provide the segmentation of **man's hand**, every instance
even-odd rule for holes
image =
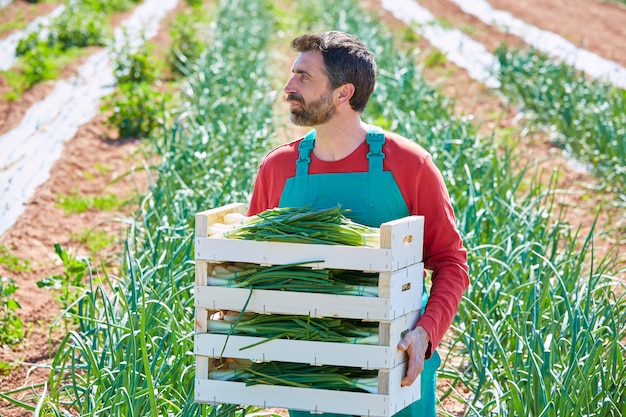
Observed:
[[[424,367],[425,354],[428,347],[430,338],[428,332],[421,326],[417,326],[414,330],[407,332],[398,345],[398,349],[408,352],[408,364],[407,375],[402,379],[401,384],[403,386],[408,386],[412,384],[420,373],[423,371]]]

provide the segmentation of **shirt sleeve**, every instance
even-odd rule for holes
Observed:
[[[463,246],[462,240],[456,226],[456,220],[449,196],[443,177],[429,155],[419,172],[414,189],[417,195],[417,214],[423,215],[425,219],[424,232],[424,257],[425,269],[432,271],[430,295],[424,312],[417,324],[423,327],[428,331],[430,338],[430,345],[425,357],[429,358],[441,341],[444,335],[449,328],[456,313],[464,292],[469,284],[469,275],[466,250]]]
[[[248,216],[252,216],[257,214],[270,208],[269,205],[269,195],[267,190],[265,169],[264,168],[264,163],[261,164],[257,173],[249,207],[248,210]]]

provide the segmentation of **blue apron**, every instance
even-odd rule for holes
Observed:
[[[296,163],[296,175],[287,180],[279,203],[280,207],[300,207],[309,206],[319,209],[340,206],[345,210],[350,210],[346,216],[359,223],[378,228],[382,223],[407,216],[410,214],[400,190],[391,172],[383,170],[383,160],[385,156],[382,151],[386,138],[380,129],[374,128],[367,133],[366,141],[369,146],[368,160],[370,169],[366,172],[334,173],[309,175],[310,154],[315,144],[315,129],[308,133],[299,145],[299,157]],[[434,351],[431,358],[425,361],[424,370],[421,375],[421,399],[393,415],[397,417],[436,417],[436,392],[435,373],[440,363],[439,355]],[[312,413],[289,410],[290,417],[309,417]],[[334,416],[337,414],[325,413],[325,417]]]

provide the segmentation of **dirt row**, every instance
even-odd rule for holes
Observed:
[[[107,125],[105,114],[100,114],[88,123],[81,126],[75,136],[65,144],[62,155],[53,165],[49,180],[38,188],[35,193],[25,204],[25,210],[14,225],[0,236],[0,244],[10,248],[23,261],[28,261],[32,269],[22,272],[13,272],[0,263],[0,276],[14,279],[19,287],[14,296],[22,307],[17,311],[24,323],[26,334],[23,342],[15,346],[0,348],[0,362],[13,364],[10,373],[0,374],[0,393],[47,381],[48,371],[46,367],[53,355],[55,347],[66,331],[63,326],[57,326],[51,330],[50,325],[61,313],[53,291],[38,288],[37,281],[54,274],[63,274],[63,266],[54,251],[54,244],[59,243],[74,257],[92,257],[92,252],[76,237],[91,232],[120,237],[133,219],[139,195],[144,194],[148,187],[147,162],[139,150],[139,141],[135,139],[115,139],[116,135]],[[0,101],[0,134],[18,125],[29,107],[46,96],[54,87],[54,82],[45,82],[29,91],[17,102]],[[88,196],[113,195],[127,203],[114,212],[91,210],[82,213],[68,214],[57,205],[58,195],[75,195]],[[94,274],[103,273],[102,264],[109,275],[117,276],[122,250],[121,241],[117,241],[99,252],[98,259],[92,261]],[[150,41],[166,51],[170,44],[168,22],[185,7],[185,2],[181,0],[178,6],[163,19],[159,33]],[[33,414],[0,399],[0,417],[25,417]],[[87,58],[88,53],[64,69],[58,78],[63,79],[75,75],[80,65]],[[119,25],[132,11],[112,16],[112,25]],[[15,1],[11,6],[23,7],[23,1]],[[26,391],[20,398],[33,396]],[[94,52],[100,48],[89,48]]]
[[[124,227],[123,219],[133,214],[132,205],[117,213],[96,212],[68,215],[56,205],[58,194],[78,193],[92,195],[113,193],[119,196],[132,196],[145,189],[146,179],[142,171],[144,160],[137,152],[137,142],[110,140],[101,115],[82,127],[73,139],[66,143],[62,157],[53,166],[50,178],[26,204],[26,209],[15,225],[0,236],[0,245],[10,246],[21,259],[30,261],[32,271],[13,273],[0,264],[0,275],[15,279],[19,287],[16,297],[22,306],[19,312],[28,329],[26,339],[16,347],[0,349],[0,361],[12,363],[14,367],[9,374],[0,376],[0,392],[45,380],[47,373],[45,366],[54,347],[48,343],[48,325],[60,312],[51,292],[37,288],[36,282],[48,275],[62,272],[62,267],[54,255],[53,246],[57,241],[77,255],[88,255],[87,250],[69,236],[83,229],[118,231]],[[491,0],[494,7],[508,10],[527,22],[562,35],[576,44],[626,66],[626,9],[592,0],[527,0],[523,3],[506,0]],[[456,112],[465,115],[473,115],[483,133],[520,128],[515,109],[506,105],[498,95],[468,77],[466,73],[449,65],[427,70],[426,76],[441,87],[445,94],[457,99]],[[541,165],[547,171],[555,169],[561,172],[559,187],[564,190],[562,204],[569,207],[570,222],[589,228],[596,208],[607,196],[590,194],[587,184],[597,181],[587,174],[575,170],[568,165],[558,149],[554,148],[542,134],[517,137],[528,158],[542,161]],[[523,46],[523,42],[465,14],[450,0],[421,0],[421,4],[428,8],[434,15],[456,27],[473,27],[472,36],[493,50],[503,40],[514,46]],[[46,83],[18,102],[0,104],[0,133],[19,123],[20,117],[29,106],[46,95],[53,83]],[[361,0],[363,5],[377,12],[392,29],[400,31],[405,26],[382,9],[378,0]],[[1,415],[5,417],[25,416],[31,414],[0,401]],[[464,411],[454,400],[446,400],[440,407],[453,415],[463,415]],[[115,245],[102,254],[114,271],[119,247]],[[601,223],[612,224],[624,213],[606,210],[601,213]],[[604,242],[606,252],[614,248],[616,243],[623,246],[624,236],[612,236]],[[161,30],[154,42],[165,48],[169,41],[166,30]],[[427,53],[432,50],[426,41],[421,40],[411,45]],[[124,176],[134,168],[136,176]],[[446,389],[446,381],[440,381],[440,389]],[[63,331],[57,328],[55,340]],[[66,76],[70,76],[73,68],[68,68]],[[21,8],[22,1],[14,1]],[[104,170],[94,167],[105,166]]]

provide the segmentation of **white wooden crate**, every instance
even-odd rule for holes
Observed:
[[[419,398],[419,379],[410,387],[399,387],[407,355],[397,350],[397,344],[405,331],[414,327],[422,304],[423,278],[422,250],[423,218],[412,216],[383,224],[380,229],[381,248],[376,248],[247,241],[212,237],[207,237],[209,225],[222,222],[225,214],[235,212],[245,214],[245,205],[237,203],[196,214],[196,334],[194,344],[196,359],[196,401],[202,403],[232,403],[313,411],[375,416],[390,416]],[[379,297],[367,297],[285,291],[255,290],[207,286],[207,279],[215,263],[230,262],[244,262],[265,265],[279,265],[315,261],[313,268],[349,269],[379,273]],[[255,337],[230,335],[227,345],[225,335],[207,333],[207,321],[211,312],[221,310],[241,310],[244,305],[247,312],[361,319],[379,321],[380,346],[373,346],[337,343],[288,340],[273,340],[243,349],[264,339]],[[373,394],[268,385],[246,387],[244,383],[209,380],[210,362],[219,357],[360,367],[367,369],[379,369],[379,394]]]
[[[253,385],[247,386],[242,382],[219,381],[206,378],[195,378],[195,400],[200,403],[216,404],[223,403],[252,405],[265,408],[273,407],[315,412],[319,413],[323,412],[376,417],[387,417],[393,415],[420,398],[420,383],[419,378],[410,387],[401,387],[400,382],[406,371],[406,361],[393,369],[379,371],[379,393],[354,392],[292,387],[273,385]]]
[[[245,310],[251,312],[303,315],[314,317],[337,317],[383,321],[389,321],[421,308],[424,270],[422,262],[388,273],[379,273],[379,297],[373,297],[273,290],[249,289],[217,287],[204,285],[195,285],[195,308],[214,310],[242,310],[245,304]],[[204,274],[198,279],[205,282],[210,273],[211,265],[199,269],[196,274]],[[198,265],[202,265],[203,261],[196,261]]]
[[[269,340],[260,337],[233,335],[227,336],[223,334],[211,333],[199,333],[195,335],[194,350],[195,355],[217,358],[221,357],[239,359],[248,359],[258,361],[278,361],[310,364],[315,365],[329,365],[355,367],[366,369],[387,369],[396,367],[407,359],[405,353],[397,349],[397,345],[407,331],[414,328],[419,317],[419,311],[415,311],[389,322],[379,322],[379,345],[367,345],[331,342],[277,339]]]
[[[207,231],[210,224],[222,222],[225,214],[231,212],[246,213],[245,205],[237,203],[196,214],[195,259],[203,261],[219,261],[246,262],[267,265],[278,265],[305,262],[316,262],[312,265],[318,268],[329,268],[376,271],[392,271],[406,267],[422,261],[423,224],[425,219],[421,216],[410,216],[382,224],[380,228],[380,248],[346,246],[339,245],[301,244],[230,239],[219,237],[209,237]]]

